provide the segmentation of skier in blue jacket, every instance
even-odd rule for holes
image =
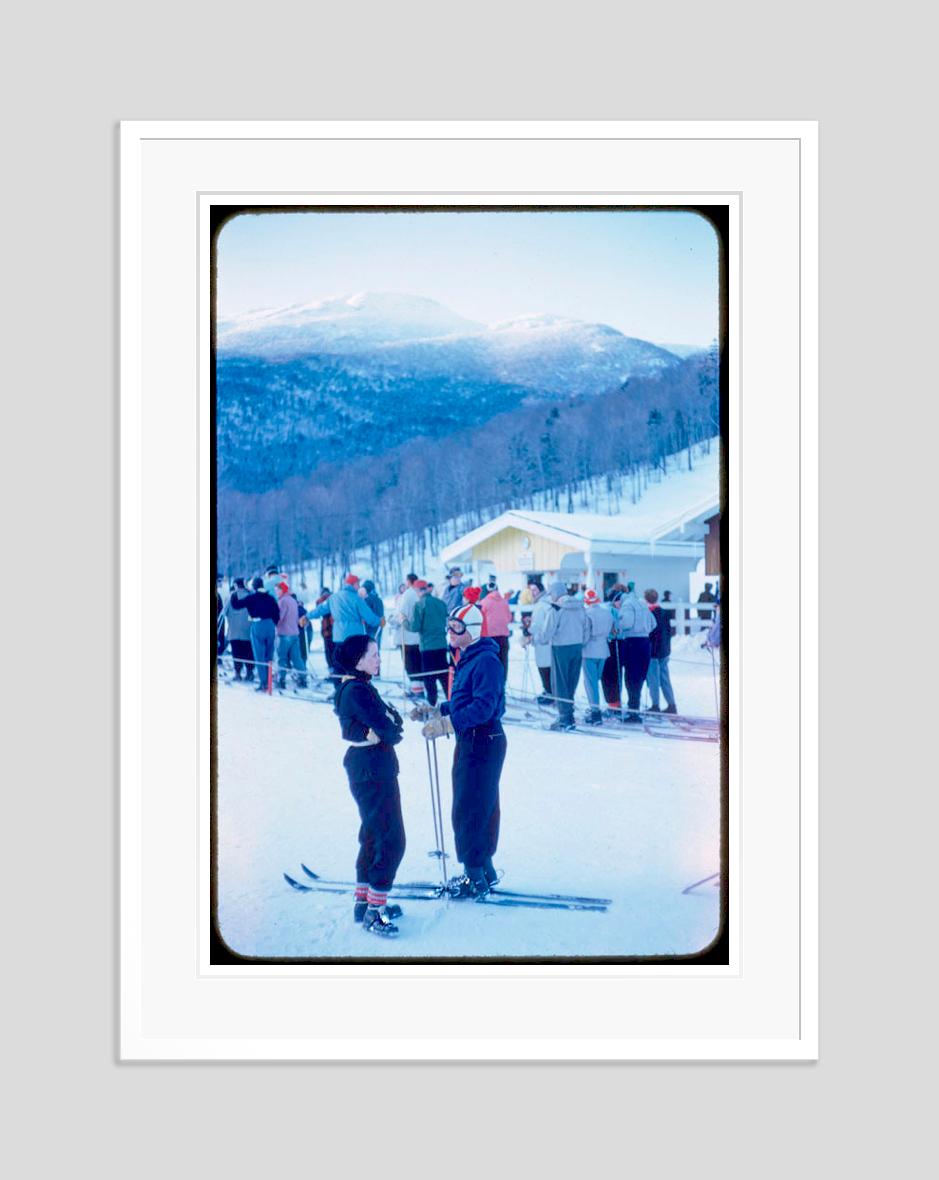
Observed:
[[[464,874],[457,882],[461,896],[485,897],[498,879],[492,860],[497,848],[500,822],[499,781],[508,746],[501,721],[505,708],[505,678],[498,645],[493,638],[481,637],[482,614],[476,605],[467,604],[451,612],[447,623],[449,644],[458,654],[450,700],[440,704],[439,714],[433,715],[421,731],[430,740],[455,732],[456,740],[452,777],[453,791],[452,817],[457,856],[464,866]],[[411,715],[427,715],[430,711],[425,704]]]
[[[381,623],[381,618],[372,611],[358,592],[359,580],[356,575],[348,574],[341,590],[336,594],[332,595],[307,615],[311,619],[332,615],[333,621],[332,640],[337,645],[352,635],[366,635],[369,628],[377,628]]]

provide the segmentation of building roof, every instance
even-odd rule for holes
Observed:
[[[510,510],[456,540],[442,551],[441,556],[445,563],[461,557],[478,544],[508,527],[556,541],[575,550],[629,554],[657,550],[663,554],[683,552],[700,545],[707,531],[706,521],[720,511],[719,482],[719,449],[715,444],[710,455],[697,455],[693,471],[673,472],[659,483],[648,485],[637,504],[626,506],[619,514],[543,512],[524,509]]]

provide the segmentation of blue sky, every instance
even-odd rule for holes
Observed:
[[[276,213],[238,217],[222,228],[218,253],[218,308],[221,316],[363,291],[396,292],[429,297],[472,319],[492,323],[540,311],[610,325],[630,336],[673,343],[707,344],[718,335],[719,284],[717,239],[709,223],[695,214],[668,211],[558,212],[536,213]]]

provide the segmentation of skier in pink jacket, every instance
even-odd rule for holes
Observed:
[[[500,593],[491,582],[489,592],[479,601],[478,606],[483,616],[482,636],[494,638],[499,646],[499,655],[506,678],[508,673],[509,640],[511,617],[511,612],[508,601],[509,595]]]

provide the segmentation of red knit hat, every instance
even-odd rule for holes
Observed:
[[[282,592],[283,594],[287,594],[289,591],[289,587],[286,581],[282,581],[277,584],[276,588]]]
[[[359,583],[359,579],[357,575],[351,573],[346,576],[344,580],[346,585],[356,585]]]
[[[414,583],[416,589],[425,589],[428,587],[428,583],[425,579],[420,579]]]
[[[585,593],[584,599],[585,605],[591,606],[600,603],[601,599],[595,590],[589,587]]]
[[[481,592],[481,587],[477,586],[472,586],[465,589],[463,593],[463,599],[472,604],[476,604],[478,602]]]

